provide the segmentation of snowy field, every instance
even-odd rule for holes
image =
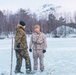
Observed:
[[[76,75],[76,38],[59,38],[61,39],[57,38],[47,38],[48,45],[47,52],[45,54],[45,59],[44,57],[45,65],[45,70],[42,74],[39,69],[38,69],[37,73],[33,74],[36,75],[41,75],[39,74],[44,75]],[[11,59],[11,44],[12,40],[10,39],[3,39],[5,40],[0,40],[0,75],[3,73],[5,74],[3,75],[10,75],[10,71]],[[14,75],[14,71],[16,63],[15,53],[13,50],[14,55],[13,56],[13,75]],[[25,72],[25,63],[23,59],[22,71]],[[29,53],[31,58],[32,66],[33,68],[33,64],[32,53]],[[29,37],[28,39],[28,44],[29,42]]]

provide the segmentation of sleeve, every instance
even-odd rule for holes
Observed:
[[[26,37],[25,41],[25,45],[28,50],[27,40],[27,37],[25,33],[25,39]]]
[[[16,41],[17,43],[21,43],[21,40],[23,36],[23,34],[19,29],[16,33]]]
[[[45,34],[43,39],[44,43],[44,50],[46,50],[47,46],[47,42]]]
[[[29,48],[32,49],[33,42],[32,41],[33,35],[31,35],[30,41]]]

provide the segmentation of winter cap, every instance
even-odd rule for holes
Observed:
[[[22,21],[20,21],[19,24],[23,26],[27,25]]]
[[[36,28],[40,29],[40,26],[39,25],[35,25],[34,28],[35,30]]]

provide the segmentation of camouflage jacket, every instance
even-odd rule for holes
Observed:
[[[16,49],[20,50],[18,49],[24,50],[22,49],[27,49],[27,45],[26,36],[25,30],[19,25],[17,25],[15,37],[15,48],[13,49],[18,50]],[[17,44],[20,43],[20,48],[17,48]]]
[[[42,50],[47,48],[47,46],[46,37],[44,33],[40,32],[40,34],[34,33],[32,35],[30,41],[30,48],[32,49],[33,48],[35,50]]]

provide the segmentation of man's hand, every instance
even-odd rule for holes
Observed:
[[[46,50],[43,50],[43,53],[46,53]]]
[[[29,49],[30,52],[32,52],[32,49]]]
[[[17,46],[17,48],[20,48],[20,43],[18,43]]]

